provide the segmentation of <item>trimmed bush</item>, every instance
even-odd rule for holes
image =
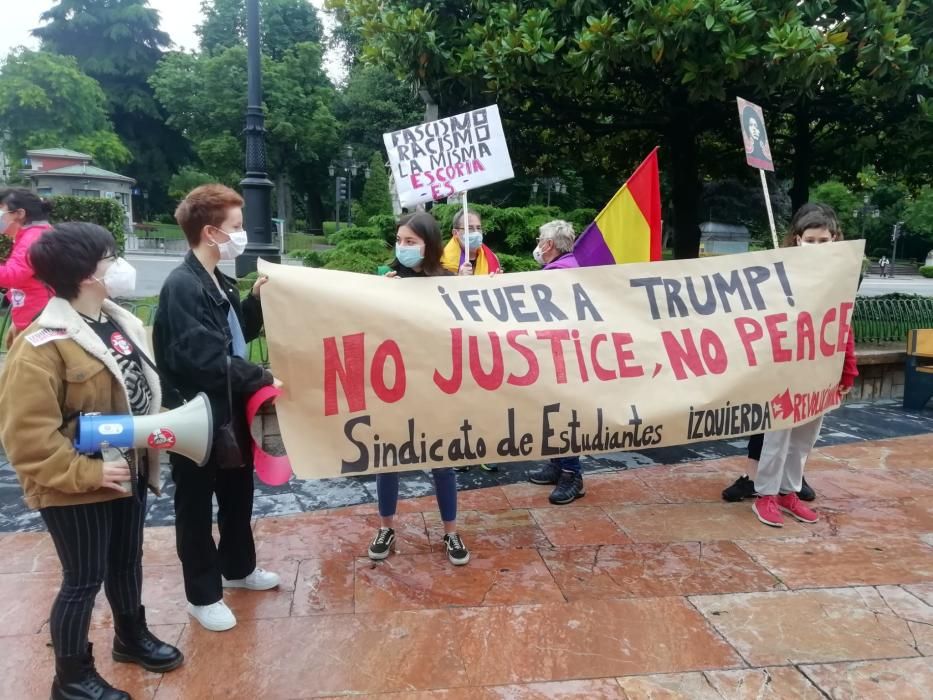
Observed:
[[[12,249],[13,239],[6,235],[0,235],[0,263],[5,262],[9,255]]]
[[[319,268],[324,266],[326,261],[324,253],[316,251],[306,250],[299,250],[289,254],[291,257],[301,260],[304,266]]]
[[[523,272],[541,270],[541,266],[532,258],[506,254],[499,254],[498,257],[504,272],[508,273],[513,272]]]
[[[384,258],[375,260],[371,257],[354,252],[341,247],[327,253],[324,269],[339,270],[367,274],[371,274],[375,273],[378,266],[384,262]]]
[[[396,235],[396,229],[397,221],[395,216],[382,214],[370,217],[368,221],[368,227],[374,229],[389,243],[394,244]]]
[[[920,274],[926,278],[933,278],[933,266],[924,266],[919,269]]]
[[[52,198],[53,208],[51,223],[74,222],[88,222],[97,224],[107,229],[112,233],[117,244],[118,250],[122,253],[125,246],[126,213],[122,206],[114,199],[67,196],[57,196]]]
[[[332,245],[340,245],[354,241],[375,240],[373,239],[381,240],[382,236],[378,230],[370,227],[351,226],[351,227],[341,229],[327,237],[328,243]]]

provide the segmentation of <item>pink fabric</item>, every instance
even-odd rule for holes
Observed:
[[[263,450],[261,444],[257,444],[253,439],[253,454],[255,471],[263,482],[270,485],[283,485],[291,478],[292,470],[288,456],[273,456]],[[253,422],[262,406],[268,402],[273,402],[281,394],[281,390],[269,385],[258,390],[248,399],[246,407],[246,416],[248,425],[252,426]]]
[[[28,260],[28,249],[46,231],[52,228],[47,224],[37,224],[22,228],[16,236],[11,253],[5,263],[0,266],[0,287],[8,289],[6,297],[10,300],[12,320],[15,328],[20,331],[26,328],[43,310],[53,294],[47,286],[35,278],[33,270]]]

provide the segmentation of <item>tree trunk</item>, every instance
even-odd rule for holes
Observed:
[[[790,191],[792,210],[795,211],[809,200],[810,174],[812,155],[812,137],[810,123],[809,107],[805,101],[800,101],[795,112],[794,123],[795,127],[794,140],[794,163],[793,168],[794,178],[793,185]]]
[[[672,175],[671,181],[674,222],[674,257],[678,259],[697,258],[699,253],[700,234],[698,217],[699,199],[701,188],[699,181],[697,137],[687,112],[683,112],[680,116],[674,118],[669,128],[668,137]]]
[[[308,224],[311,231],[317,233],[323,233],[324,209],[320,194],[316,189],[309,193],[307,199],[308,213]]]
[[[275,181],[276,203],[276,216],[277,218],[286,220],[285,230],[289,230],[289,223],[287,219],[287,201],[289,196],[287,176],[283,173],[279,173],[276,177]]]

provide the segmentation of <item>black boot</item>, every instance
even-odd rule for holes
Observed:
[[[88,644],[87,654],[56,658],[56,675],[52,685],[51,700],[131,700],[131,696],[125,692],[114,688],[99,675],[95,668],[92,653],[92,645]]]
[[[180,650],[156,638],[148,629],[145,617],[145,608],[141,606],[136,614],[114,616],[115,635],[112,655],[115,661],[126,663],[135,663],[152,672],[163,673],[173,670],[183,663],[184,657]]]

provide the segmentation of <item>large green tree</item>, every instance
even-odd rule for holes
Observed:
[[[89,153],[101,167],[112,168],[124,165],[131,159],[131,154],[114,132],[105,110],[106,98],[99,84],[80,70],[74,58],[18,48],[5,58],[0,65],[0,127],[9,132],[10,155],[17,161],[30,148],[66,147]]]
[[[857,105],[876,118],[894,105],[913,115],[930,82],[921,57],[928,55],[930,16],[927,0],[800,0],[633,0],[623,3],[601,0],[494,1],[430,0],[329,0],[329,5],[346,16],[363,39],[362,61],[390,68],[401,79],[432,94],[445,114],[497,100],[502,107],[510,133],[520,135],[513,157],[524,167],[539,168],[543,151],[556,159],[593,167],[619,182],[656,142],[663,144],[662,163],[669,176],[677,257],[695,256],[699,245],[698,208],[702,178],[736,173],[744,168],[734,98],[738,94],[769,107],[779,146],[782,128],[790,133],[794,118],[804,125],[796,148],[775,149],[779,169],[794,171],[791,155],[803,158],[806,173],[814,160],[812,145],[816,104],[831,119],[833,103],[821,96],[851,95],[853,99],[836,104],[835,122],[851,119],[844,105]],[[725,142],[734,144],[727,164],[708,156],[708,147]]]
[[[166,190],[169,177],[191,157],[185,142],[179,133],[166,125],[166,116],[155,99],[148,81],[164,51],[171,43],[170,37],[159,28],[159,15],[146,0],[57,0],[54,6],[41,15],[43,25],[32,32],[41,40],[43,50],[75,58],[82,71],[99,82],[107,98],[107,110],[116,132],[132,152],[134,158],[125,172],[139,181],[141,187],[149,190],[151,206],[156,209],[167,207]]]
[[[413,92],[411,85],[401,82],[387,69],[379,66],[361,65],[352,68],[347,82],[334,106],[334,111],[342,126],[344,137],[349,143],[369,149],[384,151],[382,134],[422,122],[424,114],[424,105]]]
[[[276,60],[282,59],[288,49],[300,43],[320,43],[323,37],[323,29],[315,8],[308,0],[263,0],[260,4],[261,47],[264,54]],[[205,20],[197,29],[201,42],[201,50],[211,54],[217,54],[228,48],[245,44],[246,38],[246,3],[242,0],[202,0],[201,7]]]
[[[288,191],[294,189],[307,209],[314,228],[322,228],[323,207],[320,192],[328,188],[327,166],[340,143],[338,123],[329,109],[335,94],[321,67],[321,46],[303,42],[289,48],[278,61],[264,56],[262,65],[269,171],[277,186],[280,217],[289,218]],[[245,46],[237,46],[213,55],[204,54],[170,53],[160,64],[151,80],[156,95],[170,116],[170,124],[186,133],[202,164],[199,169],[233,185],[241,178],[244,147],[242,132],[246,104],[247,58]]]

